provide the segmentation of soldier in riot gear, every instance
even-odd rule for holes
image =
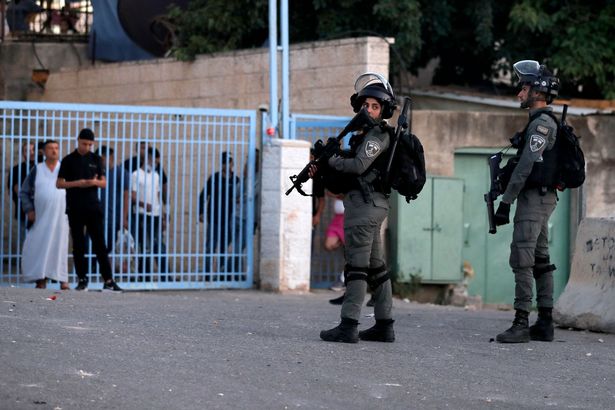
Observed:
[[[341,310],[341,323],[335,328],[321,332],[320,336],[324,341],[355,343],[360,339],[373,341],[394,342],[393,320],[391,315],[392,305],[392,288],[383,254],[383,245],[380,233],[382,224],[388,213],[389,203],[379,178],[385,166],[390,137],[386,120],[392,116],[396,106],[395,96],[389,83],[380,74],[366,73],[358,77],[355,83],[355,92],[350,99],[354,112],[365,109],[373,121],[373,126],[365,128],[351,138],[351,151],[342,155],[336,155],[329,159],[328,165],[348,186],[344,201],[345,212],[344,231],[346,242],[345,255],[346,263],[344,271],[346,286],[346,292]],[[357,327],[361,308],[368,286],[373,290],[375,301],[374,309],[376,325],[359,333]]]
[[[521,108],[529,109],[529,121],[525,129],[511,139],[517,151],[512,167],[506,166],[512,171],[494,218],[496,226],[509,223],[510,206],[517,199],[517,206],[513,221],[514,229],[509,262],[515,276],[515,294],[514,307],[516,312],[512,326],[502,333],[497,335],[496,340],[503,343],[518,343],[533,340],[552,341],[554,336],[552,316],[553,298],[553,273],[555,266],[550,263],[548,243],[548,220],[556,206],[555,174],[557,169],[557,152],[554,148],[558,129],[557,124],[551,114],[552,109],[548,106],[559,93],[559,80],[543,65],[531,60],[523,60],[514,64],[513,68],[519,80],[520,91],[517,95]],[[535,280],[536,286],[538,318],[534,326],[528,327],[529,316],[532,300],[532,287]]]

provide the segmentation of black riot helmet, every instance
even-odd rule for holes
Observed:
[[[355,92],[350,98],[352,108],[355,113],[359,112],[366,98],[370,97],[378,100],[382,107],[382,119],[386,119],[391,118],[397,106],[395,95],[389,82],[380,74],[371,72],[367,72],[359,76],[355,82]]]
[[[559,92],[560,84],[559,79],[550,72],[545,65],[541,65],[537,61],[531,60],[523,60],[513,64],[513,69],[519,80],[518,85],[530,85],[531,89],[546,94],[546,103],[550,104]]]

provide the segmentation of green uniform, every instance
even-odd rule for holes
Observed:
[[[510,204],[517,200],[517,204],[514,220],[514,228],[509,263],[515,275],[515,297],[514,306],[516,310],[530,311],[532,299],[532,287],[535,279],[537,292],[537,304],[539,308],[553,308],[553,271],[555,267],[550,264],[548,244],[548,221],[557,204],[557,196],[554,188],[529,186],[528,179],[536,163],[543,161],[543,153],[553,148],[556,140],[557,126],[553,118],[543,112],[551,112],[551,107],[530,110],[530,117],[535,117],[528,125],[524,138],[525,142],[520,154],[518,163],[511,174],[510,181],[502,197],[502,201]]]
[[[337,171],[358,176],[353,182],[351,190],[344,197],[345,215],[344,225],[346,265],[345,269],[346,285],[346,292],[341,312],[341,319],[358,320],[368,284],[372,289],[375,297],[375,319],[391,319],[392,291],[384,258],[384,251],[380,233],[382,224],[388,213],[389,205],[387,196],[378,190],[377,183],[373,181],[378,171],[371,165],[382,155],[386,155],[390,140],[388,132],[377,126],[370,130],[353,150],[354,155],[350,158],[335,156],[329,160],[329,165]]]

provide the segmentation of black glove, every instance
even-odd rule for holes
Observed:
[[[328,154],[332,156],[340,152],[340,144],[337,138],[328,138],[325,148],[325,152]]]
[[[494,216],[494,221],[496,226],[499,226],[507,224],[511,221],[509,220],[510,208],[510,204],[505,203],[501,201]]]
[[[324,152],[325,150],[325,145],[322,140],[318,139],[314,144],[314,145],[311,150],[311,154],[316,158],[320,157]]]

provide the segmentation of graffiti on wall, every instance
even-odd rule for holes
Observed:
[[[589,264],[592,278],[596,281],[595,285],[603,289],[615,287],[615,256],[615,236],[610,236],[599,236],[586,240],[584,248],[585,257]]]

